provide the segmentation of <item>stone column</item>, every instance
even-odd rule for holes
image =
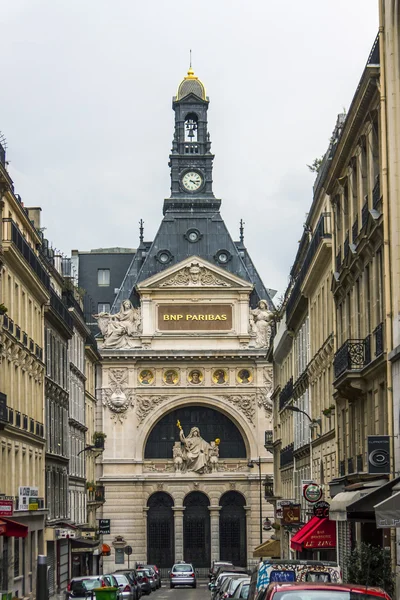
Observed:
[[[183,514],[186,507],[180,506],[182,507],[173,507],[172,509],[174,512],[174,519],[175,541],[175,562],[180,560],[184,560],[183,537]]]
[[[211,562],[220,560],[220,511],[222,507],[218,506],[209,506],[210,516],[210,523],[211,545]]]

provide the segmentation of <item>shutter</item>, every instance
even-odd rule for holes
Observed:
[[[345,583],[347,580],[348,571],[347,566],[347,560],[351,553],[350,524],[346,521],[337,521],[337,541],[339,554],[338,559],[339,564],[342,570],[343,580]]]
[[[55,578],[56,580],[55,573],[55,542],[47,542],[47,560],[48,582],[48,587],[49,597],[55,593]]]
[[[59,547],[59,580],[60,590],[64,590],[67,586],[69,577],[68,576],[68,555],[69,553],[68,548],[68,544],[69,544],[67,539],[58,541]]]

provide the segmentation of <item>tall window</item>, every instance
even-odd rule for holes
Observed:
[[[109,286],[110,284],[110,269],[98,269],[98,286]]]

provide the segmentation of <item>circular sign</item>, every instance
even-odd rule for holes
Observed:
[[[269,518],[266,518],[263,523],[263,529],[264,531],[268,531],[272,529],[272,524]]]
[[[322,495],[322,490],[320,486],[314,483],[310,483],[312,484],[308,484],[303,487],[303,496],[308,502],[313,503],[317,502],[321,499]]]
[[[132,547],[128,545],[124,549],[124,553],[129,556],[130,555],[134,552],[133,551]]]
[[[328,502],[323,501],[319,501],[314,504],[313,509],[314,516],[318,518],[329,518],[329,510],[330,506]]]
[[[369,462],[375,467],[384,467],[389,464],[390,460],[390,456],[388,452],[384,449],[376,449],[369,454]]]

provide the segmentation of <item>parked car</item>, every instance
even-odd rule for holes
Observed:
[[[339,584],[312,582],[307,583],[301,582],[293,583],[271,583],[262,593],[262,597],[266,600],[367,600],[391,600],[389,595],[380,588],[374,588],[356,584]]]
[[[232,597],[233,599],[238,600],[247,600],[248,598],[250,583],[250,578],[248,578],[245,580],[240,581],[238,586],[235,591]]]
[[[77,600],[95,597],[93,591],[96,588],[113,586],[118,588],[117,596],[117,600],[122,600],[122,596],[117,581],[113,575],[94,575],[92,576],[73,577],[68,584],[66,592],[66,600],[70,599]]]
[[[223,569],[222,571],[218,570],[217,572],[217,576],[214,582],[209,582],[208,586],[211,593],[211,599],[214,600],[218,597],[220,589],[224,580],[228,577],[236,575],[243,576],[248,574],[246,569],[241,567],[231,567],[225,571]]]
[[[113,575],[117,581],[121,594],[121,600],[135,600],[135,595],[134,588],[131,582],[125,574],[121,573],[113,573]]]
[[[212,565],[209,571],[209,580],[210,582],[215,579],[216,574],[219,569],[223,567],[229,567],[233,566],[233,563],[229,561],[213,561]]]
[[[161,575],[159,570],[157,566],[155,565],[144,564],[140,564],[140,568],[144,569],[148,569],[154,572],[154,578],[156,582],[156,587],[158,590],[161,586]]]
[[[134,595],[134,600],[140,600],[140,599],[142,595],[142,590],[137,579],[137,574],[136,570],[132,569],[120,569],[122,570],[118,570],[114,571],[115,575],[121,573],[127,576],[130,582],[133,587]]]
[[[142,594],[147,594],[147,595],[151,593],[154,586],[154,580],[151,576],[149,571],[146,569],[138,569],[137,572],[137,579],[142,592]]]
[[[215,600],[226,600],[232,596],[238,584],[244,579],[249,577],[243,577],[243,574],[233,574],[224,578],[220,588],[216,596],[215,595]]]
[[[170,572],[170,588],[182,585],[189,585],[194,588],[198,587],[197,586],[196,574],[193,565],[189,563],[182,562],[174,564]]]

